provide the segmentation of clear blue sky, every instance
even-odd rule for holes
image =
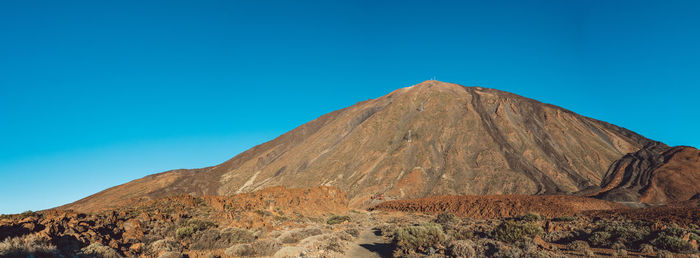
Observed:
[[[179,168],[212,166],[323,114],[436,76],[441,81],[497,88],[558,105],[584,115],[614,123],[670,145],[700,146],[700,88],[700,1],[579,0],[523,1],[252,1],[0,1],[0,214],[54,207],[152,173]]]

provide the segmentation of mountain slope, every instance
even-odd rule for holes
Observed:
[[[700,196],[700,150],[691,147],[683,146],[670,148],[656,145],[648,145],[636,152],[628,154],[611,165],[602,183],[602,189],[595,197],[608,200],[626,202],[638,202],[650,205],[686,201],[694,197]]]
[[[623,128],[582,116],[561,108],[502,91],[478,87],[468,87],[436,81],[427,81],[417,85],[400,89],[380,98],[365,101],[320,117],[272,140],[257,146],[217,166],[199,169],[170,171],[150,176],[111,188],[71,204],[60,207],[81,210],[92,210],[120,204],[125,199],[137,197],[152,198],[178,194],[209,195],[228,195],[279,185],[290,187],[303,187],[321,185],[335,186],[347,192],[351,206],[363,206],[373,194],[382,193],[389,198],[400,199],[413,198],[439,194],[524,194],[569,193],[598,188],[610,164],[627,154],[650,144],[660,144]]]

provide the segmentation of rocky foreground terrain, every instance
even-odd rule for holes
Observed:
[[[700,234],[700,199],[650,208],[628,208],[619,204],[585,197],[504,195],[498,196],[441,196],[421,199],[383,202],[367,210],[351,209],[345,193],[336,188],[324,187],[293,189],[274,187],[255,192],[230,196],[210,196],[196,197],[188,195],[149,200],[131,199],[128,206],[89,213],[82,213],[57,209],[3,216],[0,220],[0,257],[124,257],[240,257],[261,256],[286,257],[519,257],[615,256],[672,257],[697,257]]]

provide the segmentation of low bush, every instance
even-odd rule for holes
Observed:
[[[449,246],[448,250],[451,255],[455,257],[476,257],[476,252],[474,248],[474,244],[475,243],[470,240],[460,240],[452,242]]]
[[[91,257],[112,258],[118,258],[122,257],[116,250],[108,246],[106,246],[100,243],[93,243],[88,246],[81,249],[79,253],[78,257]]]
[[[54,246],[47,242],[40,239],[34,235],[25,235],[25,236],[10,238],[6,238],[4,241],[0,242],[0,257],[53,257],[60,256],[59,250]]]
[[[612,243],[610,243],[610,239],[612,235],[608,232],[604,231],[599,231],[592,233],[587,239],[589,244],[593,246],[608,246]]]
[[[443,212],[443,213],[438,214],[435,219],[434,222],[442,225],[450,224],[454,223],[455,219],[455,215],[451,213],[447,212]]]
[[[538,225],[534,223],[530,222],[523,223],[509,220],[502,223],[498,226],[492,231],[492,235],[494,239],[504,242],[513,243],[517,241],[522,240],[526,238],[531,238],[535,236],[543,233],[543,229]]]
[[[390,238],[393,238],[395,231],[396,233],[397,226],[396,224],[386,223],[385,223],[376,227],[376,228],[382,236]]]
[[[552,219],[553,221],[562,222],[570,222],[575,220],[575,217],[569,216],[561,216]]]
[[[413,226],[407,226],[398,228],[394,234],[393,244],[396,248],[396,252],[400,254],[410,254],[416,252],[425,253],[429,248],[440,249],[444,248],[443,242],[446,240],[447,236],[443,231],[441,226],[439,224],[431,223],[424,224]]]
[[[694,251],[694,247],[687,241],[683,240],[682,235],[686,234],[685,230],[676,226],[672,226],[665,229],[657,233],[657,235],[650,243],[657,248],[674,252],[690,252]]]
[[[349,234],[353,237],[357,238],[359,236],[360,232],[360,230],[356,228],[349,228],[344,231]]]
[[[214,223],[209,221],[205,221],[197,219],[191,219],[181,224],[182,226],[175,231],[175,235],[177,239],[183,239],[191,237],[195,232],[201,231],[218,226]]]
[[[557,230],[559,231],[554,231],[547,233],[545,233],[542,237],[545,241],[553,243],[567,243],[576,238],[576,232],[568,230]]]
[[[351,218],[348,216],[332,215],[326,222],[327,224],[332,225],[338,224],[342,223],[346,221],[351,221]]]
[[[216,229],[209,229],[204,231],[200,231],[194,234],[192,238],[192,244],[189,248],[196,250],[218,249],[228,247],[234,244],[252,242],[255,238],[252,232],[244,229],[234,228],[228,228],[220,231]]]
[[[675,257],[674,254],[668,251],[664,250],[659,250],[657,253],[657,257],[662,258],[673,258]]]
[[[191,227],[196,231],[204,230],[210,228],[218,226],[214,223],[213,222],[196,219],[192,219],[187,222],[187,225]]]
[[[641,244],[640,247],[640,252],[643,253],[650,254],[655,254],[653,246],[648,244]]]
[[[650,232],[650,228],[646,224],[639,222],[634,223],[627,222],[623,223],[606,223],[596,229],[588,236],[587,240],[591,245],[599,247],[610,247],[615,243],[620,243],[626,246],[636,247],[643,243],[645,239],[648,239]]]
[[[586,250],[590,250],[590,248],[589,244],[585,241],[579,240],[575,240],[577,241],[573,241],[567,245],[567,247],[569,250],[580,251],[585,252]]]
[[[277,238],[280,242],[288,244],[296,243],[305,238],[312,236],[318,235],[322,233],[320,229],[316,228],[306,228],[302,229],[295,229],[287,231],[283,233]]]
[[[344,253],[345,249],[345,247],[342,241],[341,242],[342,239],[336,236],[333,236],[323,242],[322,249],[325,250],[340,253]]]
[[[178,252],[182,251],[182,246],[178,242],[171,239],[162,239],[155,241],[150,244],[148,250],[152,255],[155,255],[161,252],[165,252],[172,251]]]
[[[266,240],[259,240],[252,243],[251,242],[251,246],[256,256],[270,256],[272,255],[280,249],[282,248],[282,244],[278,241],[275,239],[268,239]]]
[[[249,256],[254,256],[255,254],[254,250],[250,244],[236,244],[226,249],[225,252],[226,255],[234,257]]]
[[[274,239],[269,239],[267,240],[259,240],[249,244],[236,244],[230,247],[225,250],[225,254],[229,256],[270,256],[282,248],[282,244],[278,241]]]
[[[446,233],[451,236],[456,240],[469,240],[473,238],[474,236],[474,231],[466,228],[461,227],[457,227],[457,228],[446,230]]]
[[[660,249],[666,250],[679,253],[691,252],[695,250],[692,245],[686,241],[679,237],[662,234],[656,238],[651,241],[652,245]]]
[[[175,235],[177,239],[181,239],[188,238],[194,234],[195,230],[193,227],[189,226],[185,226],[185,227],[178,228],[175,233]]]
[[[524,221],[529,222],[539,221],[541,218],[542,217],[538,214],[533,212],[530,212],[520,217],[520,220]]]
[[[181,258],[186,257],[181,254],[182,253],[172,251],[170,252],[166,252],[158,256],[158,258]]]

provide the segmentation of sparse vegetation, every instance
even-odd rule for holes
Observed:
[[[553,221],[562,222],[570,222],[575,220],[577,218],[570,216],[561,216],[552,219]]]
[[[162,252],[174,251],[178,252],[182,250],[182,247],[179,242],[172,240],[174,239],[165,238],[167,239],[163,239],[157,240],[155,241],[150,244],[148,249],[150,253],[154,255],[159,253]]]
[[[182,239],[189,238],[196,232],[205,230],[209,228],[218,226],[215,223],[198,219],[191,219],[182,224],[185,226],[177,228],[175,232],[176,239]]]
[[[198,232],[193,235],[191,249],[198,250],[218,249],[228,247],[234,244],[252,242],[255,238],[252,232],[244,229],[234,228],[228,228],[220,231],[217,229],[210,229]]]
[[[451,213],[447,212],[444,212],[437,215],[435,220],[433,221],[436,223],[443,225],[450,224],[455,222],[455,215]]]
[[[79,257],[91,257],[112,258],[116,258],[123,257],[117,251],[110,247],[104,245],[100,243],[94,243],[82,249],[79,254]]]
[[[578,251],[582,251],[589,250],[590,248],[589,244],[585,241],[579,240],[575,240],[568,244],[567,247],[570,250]]]
[[[443,231],[442,227],[438,224],[432,223],[420,224],[422,225],[399,227],[394,234],[393,243],[396,248],[396,252],[406,254],[417,252],[422,253],[426,252],[429,248],[438,249],[444,248],[444,242],[448,236]]]
[[[307,237],[321,234],[322,232],[320,229],[316,228],[305,228],[303,229],[295,229],[287,231],[283,233],[277,238],[280,242],[288,244],[292,243],[296,243],[303,239]]]
[[[520,220],[524,221],[529,222],[539,221],[541,218],[542,217],[538,214],[533,212],[530,212],[520,217]]]
[[[189,226],[183,226],[185,227],[178,228],[175,233],[176,238],[179,239],[189,238],[195,231],[193,227]]]
[[[543,233],[543,229],[538,225],[532,222],[519,222],[508,220],[499,225],[492,233],[492,236],[497,240],[509,243],[513,243],[520,240],[524,240],[526,238],[531,238],[535,236]]]
[[[694,251],[694,248],[686,241],[679,237],[671,235],[666,234],[662,232],[659,236],[652,240],[651,243],[654,246],[660,249],[666,250],[679,253],[683,253],[690,252]]]
[[[468,240],[458,240],[460,241],[455,241],[451,243],[448,249],[450,254],[454,256],[455,257],[476,257],[476,252],[474,248],[474,244],[472,241]]]
[[[606,246],[610,244],[610,238],[612,237],[610,233],[605,231],[598,231],[591,234],[591,235],[588,239],[588,241],[591,245],[596,246]]]
[[[59,251],[56,247],[45,241],[41,240],[36,235],[26,235],[20,237],[8,238],[1,242],[0,243],[0,257],[55,257],[60,255]]]
[[[338,224],[342,223],[346,221],[351,221],[351,218],[348,216],[332,215],[326,222],[327,224],[332,225]]]
[[[637,247],[650,235],[650,229],[647,223],[639,222],[632,223],[628,222],[621,223],[617,222],[605,222],[602,226],[598,227],[588,238],[588,241],[591,245],[599,247],[611,247],[615,243],[620,243],[626,246]]]

